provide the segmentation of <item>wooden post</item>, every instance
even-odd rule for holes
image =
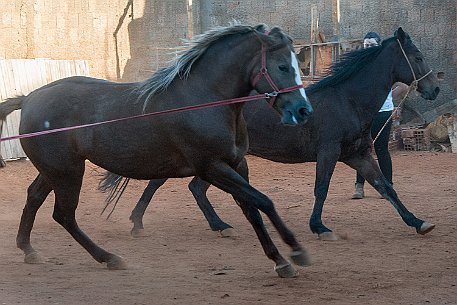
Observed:
[[[340,23],[340,0],[333,0],[333,33],[339,43],[340,39],[341,32]],[[334,53],[333,56],[333,61],[337,61],[339,59],[340,55],[340,44],[335,44],[332,51]]]
[[[6,163],[5,163],[1,154],[1,150],[0,153],[0,168],[3,167],[7,166],[6,165]],[[2,135],[3,120],[0,120],[0,139]]]
[[[192,0],[187,0],[187,7],[188,31],[188,39],[191,39],[193,36],[193,15],[192,4]]]
[[[313,43],[315,43],[316,31],[318,31],[316,28],[316,20],[318,20],[317,11],[317,6],[313,5],[311,9],[311,27],[310,48],[310,71],[309,76],[310,74],[311,79],[313,79],[315,75],[315,52],[314,48]]]

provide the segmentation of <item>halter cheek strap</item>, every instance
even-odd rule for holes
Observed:
[[[397,38],[397,41],[404,56],[407,62],[413,76],[413,81],[409,87],[409,88],[406,94],[387,120],[386,121],[376,136],[373,141],[373,143],[375,143],[384,129],[400,107],[402,106],[403,102],[404,102],[411,91],[415,91],[417,88],[419,80],[420,81],[426,77],[431,73],[432,73],[432,69],[424,75],[418,79],[416,79],[416,76],[411,64],[399,40]]]
[[[412,73],[414,79],[410,86],[411,86],[415,89],[417,88],[418,84],[418,82],[426,77],[430,74],[431,74],[433,70],[431,69],[424,75],[418,79],[416,79],[416,76],[411,64],[399,40],[397,38],[397,41],[404,56]]]
[[[260,79],[265,78],[273,90],[272,92],[268,93],[264,93],[266,99],[270,99],[269,103],[272,107],[276,99],[279,94],[284,93],[291,92],[303,88],[303,85],[298,85],[280,89],[278,87],[273,80],[268,72],[266,60],[266,54],[267,50],[265,45],[263,42],[261,45],[261,68],[259,72],[255,76],[251,78],[251,83],[254,88]]]

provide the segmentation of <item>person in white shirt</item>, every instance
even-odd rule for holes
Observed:
[[[393,100],[398,100],[407,92],[409,87],[405,84],[396,82],[394,85],[388,95],[384,103],[375,117],[374,117],[371,129],[372,140],[378,137],[374,143],[374,147],[380,169],[383,174],[388,181],[393,185],[392,176],[392,163],[388,145],[389,143],[389,138],[392,124],[392,120],[389,120],[394,109],[394,105]],[[365,180],[361,175],[357,173],[355,188],[355,192],[352,197],[354,199],[360,199],[364,198],[364,184]],[[364,38],[364,48],[374,46],[378,46],[381,42],[380,36],[375,32],[368,32]],[[389,121],[379,135],[378,134],[388,119]]]

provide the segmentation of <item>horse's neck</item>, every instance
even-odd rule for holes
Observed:
[[[249,79],[250,72],[248,68],[251,64],[257,58],[256,54],[260,54],[260,45],[258,41],[254,39],[246,37],[238,37],[239,42],[230,44],[229,46],[221,44],[214,46],[207,50],[206,54],[195,65],[192,72],[193,76],[189,78],[190,82],[193,78],[198,82],[204,79],[205,87],[218,90],[211,92],[219,96],[221,98],[228,98],[237,97],[243,95],[248,95],[251,90]],[[240,73],[241,70],[245,73]]]
[[[392,67],[393,63],[388,54],[380,54],[376,60],[375,60],[357,74],[354,78],[354,83],[361,85],[355,90],[349,90],[357,92],[353,97],[358,108],[358,112],[362,114],[363,119],[371,122],[372,119],[377,113],[384,103],[389,93],[393,83]]]

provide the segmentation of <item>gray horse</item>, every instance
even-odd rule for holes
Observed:
[[[172,109],[193,108],[216,101],[234,101],[254,90],[272,97],[272,106],[279,113],[283,124],[294,125],[306,122],[313,111],[300,81],[297,62],[292,46],[292,40],[277,27],[268,32],[263,25],[256,26],[235,25],[213,29],[190,42],[190,48],[178,57],[174,63],[156,73],[149,79],[140,83],[117,83],[85,77],[73,77],[57,81],[36,90],[25,96],[10,99],[0,105],[0,120],[14,109],[22,109],[20,131],[23,136],[21,143],[25,152],[40,173],[30,186],[17,237],[17,246],[25,252],[25,261],[31,263],[40,261],[40,257],[30,243],[30,236],[36,213],[50,192],[55,192],[54,219],[60,224],[100,263],[107,263],[109,269],[126,268],[123,259],[99,247],[80,229],[75,219],[86,159],[116,174],[137,179],[151,179],[175,177],[198,176],[232,195],[253,227],[268,258],[275,262],[275,268],[279,276],[290,277],[297,275],[296,270],[278,251],[265,228],[259,210],[267,215],[284,241],[292,248],[292,261],[300,266],[309,264],[306,252],[280,218],[269,198],[249,185],[245,155],[249,146],[245,120],[242,114],[243,103],[233,103],[186,112],[179,112],[121,121],[90,128],[81,128],[32,137],[30,133],[75,126],[87,125],[129,117],[137,117],[144,113],[162,113]]]

